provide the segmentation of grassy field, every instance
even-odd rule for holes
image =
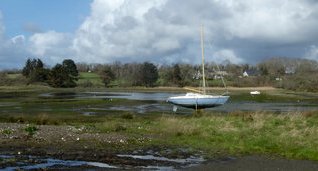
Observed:
[[[97,87],[102,87],[105,85],[102,82],[102,81],[99,75],[95,73],[84,72],[80,72],[79,81],[78,79],[77,83],[79,86],[83,86],[86,87],[84,86]]]

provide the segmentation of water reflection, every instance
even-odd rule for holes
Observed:
[[[48,168],[52,168],[59,169],[87,167],[115,169],[119,167],[110,165],[105,163],[95,162],[82,161],[70,160],[64,160],[49,158],[44,158],[32,156],[22,156],[4,155],[0,155],[0,159],[1,159],[3,164],[8,163],[8,165],[16,165],[14,166],[6,166],[0,167],[0,169],[7,170],[5,171],[26,170],[42,170]]]
[[[39,170],[54,169],[58,170],[63,169],[79,169],[81,170],[87,168],[91,170],[112,169],[118,169],[123,170],[127,169],[158,170],[176,170],[176,168],[185,168],[193,166],[198,165],[205,161],[203,157],[191,156],[187,158],[168,158],[160,156],[149,155],[141,155],[119,154],[113,158],[119,158],[119,161],[127,161],[122,164],[113,165],[105,163],[97,162],[86,161],[70,160],[65,160],[50,158],[26,155],[16,155],[18,156],[10,155],[0,155],[0,159],[2,164],[0,167],[0,170],[12,171],[17,170]],[[131,166],[128,162],[133,160],[136,161],[131,163]],[[140,162],[141,165],[136,164],[136,162]]]
[[[51,98],[59,99],[70,98],[76,98],[81,99],[85,98],[85,99],[89,98],[98,99],[106,99],[117,98],[133,100],[146,100],[161,101],[165,101],[168,97],[177,95],[181,95],[180,94],[170,93],[155,93],[135,92],[130,93],[116,92],[106,92],[108,93],[102,92],[83,92],[81,93],[45,93],[40,95],[40,97]]]

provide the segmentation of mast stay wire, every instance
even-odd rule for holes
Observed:
[[[222,73],[221,75],[221,71],[219,66],[217,62],[214,63],[216,64],[218,71],[219,69],[220,74],[219,74],[221,77],[222,82],[226,91],[226,92],[221,95],[229,94],[229,92],[227,86],[225,82]],[[213,49],[211,42],[208,40],[207,39],[208,44],[211,49]]]

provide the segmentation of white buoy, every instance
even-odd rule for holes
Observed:
[[[260,95],[261,94],[260,91],[251,91],[250,94],[253,95]]]

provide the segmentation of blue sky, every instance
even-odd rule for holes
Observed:
[[[220,63],[227,61],[237,64],[255,64],[265,59],[273,57],[281,57],[304,58],[318,61],[318,1],[310,0],[295,1],[285,0],[237,0],[233,1],[207,0],[83,0],[0,0],[0,69],[13,68],[22,68],[27,58],[39,58],[50,67],[67,59],[72,59],[76,62],[95,63],[111,63],[117,61],[124,63],[129,62],[142,62],[147,61],[159,64],[188,63],[200,64],[200,25],[204,24],[206,48],[206,62],[216,62]]]
[[[74,32],[80,25],[89,14],[90,10],[90,6],[91,0],[0,0],[0,10],[2,14],[7,36],[11,37],[22,34],[25,35],[30,35],[34,32],[39,31],[43,32],[53,30],[60,32]]]

